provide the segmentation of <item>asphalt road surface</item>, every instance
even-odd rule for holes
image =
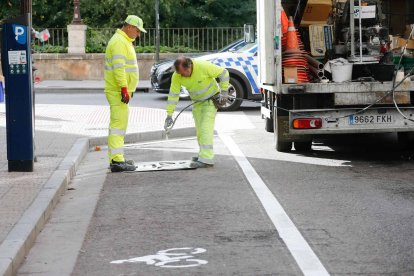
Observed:
[[[244,127],[230,131],[220,130],[215,138],[216,166],[206,169],[133,173],[108,173],[105,153],[90,153],[82,164],[78,178],[71,184],[76,190],[67,191],[21,269],[19,275],[176,275],[414,275],[414,170],[413,153],[398,151],[395,135],[365,135],[336,137],[329,139],[317,139],[310,153],[278,153],[273,149],[273,135],[265,132],[259,109],[246,107],[241,113],[245,121]],[[128,145],[126,155],[137,162],[189,159],[197,153],[197,141],[191,137],[186,139]],[[147,103],[154,106],[157,98],[150,98]]]

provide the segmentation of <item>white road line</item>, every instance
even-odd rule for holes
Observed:
[[[266,212],[276,228],[280,236],[286,245],[304,275],[329,275],[329,274],[319,259],[286,213],[281,205],[246,158],[241,150],[230,136],[223,134],[219,134],[219,136],[236,160],[241,168],[250,184],[263,206]]]

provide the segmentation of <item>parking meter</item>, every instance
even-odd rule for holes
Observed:
[[[33,88],[32,75],[31,52],[30,48],[31,42],[31,30],[29,14],[14,18],[5,20],[2,29],[2,36],[1,59],[3,74],[5,78],[6,114],[7,150],[8,168],[9,172],[13,171],[32,172],[34,165],[34,123],[33,100]]]

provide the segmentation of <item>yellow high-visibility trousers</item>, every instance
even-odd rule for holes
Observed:
[[[213,148],[214,132],[215,119],[217,110],[212,100],[205,101],[194,104],[192,111],[194,120],[195,122],[197,138],[199,146],[199,150],[198,161],[208,164],[214,165],[214,152]]]
[[[110,106],[110,120],[108,138],[108,148],[109,162],[115,161],[120,162],[124,162],[124,139],[126,132],[128,124],[129,110],[129,106],[121,101],[121,91],[106,91],[105,95]]]

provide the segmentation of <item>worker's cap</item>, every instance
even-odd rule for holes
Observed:
[[[126,23],[133,26],[137,27],[141,32],[145,33],[147,32],[143,27],[143,20],[139,17],[135,15],[127,15],[129,16],[125,19],[125,23]]]

